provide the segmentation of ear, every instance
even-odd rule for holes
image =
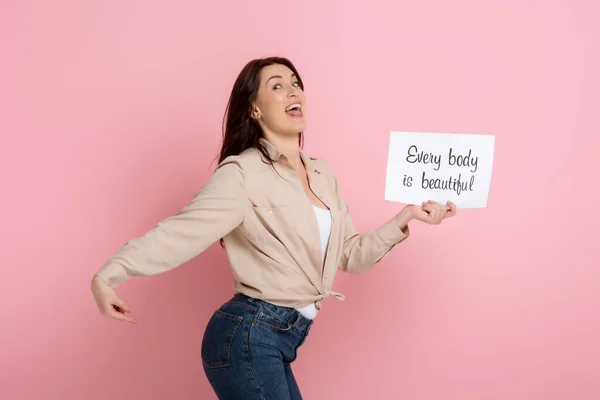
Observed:
[[[250,114],[251,118],[252,118],[256,120],[260,119],[262,114],[261,113],[258,107],[253,103],[251,107]]]

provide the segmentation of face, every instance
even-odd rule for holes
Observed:
[[[293,71],[285,65],[275,64],[263,68],[260,77],[260,85],[257,96],[252,108],[252,116],[258,121],[266,135],[281,135],[297,137],[298,133],[304,131],[306,125],[305,116],[305,96]]]

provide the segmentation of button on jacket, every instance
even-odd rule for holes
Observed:
[[[394,217],[377,229],[361,234],[355,229],[332,168],[325,161],[310,158],[302,149],[299,154],[306,168],[311,189],[331,211],[331,231],[324,263],[321,263],[321,245],[316,217],[309,198],[294,167],[270,142],[263,138],[261,142],[275,163],[272,167],[257,149],[251,148],[236,156],[230,156],[223,160],[208,181],[178,213],[163,220],[142,236],[128,241],[121,250],[114,254],[95,275],[114,288],[132,276],[147,276],[165,272],[189,261],[222,237],[233,273],[235,291],[285,307],[302,307],[315,302],[319,309],[322,300],[330,295],[343,301],[344,295],[331,291],[337,269],[353,273],[360,273],[366,271],[388,254],[393,247],[409,236],[408,226],[401,230]]]

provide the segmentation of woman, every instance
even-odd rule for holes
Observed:
[[[92,281],[92,290],[99,308],[104,315],[124,321],[135,322],[130,309],[115,293],[114,288],[133,276],[158,274],[176,267],[193,258],[217,240],[225,247],[234,276],[235,295],[214,313],[205,330],[201,353],[203,365],[208,379],[219,399],[302,399],[290,366],[315,319],[323,299],[332,296],[343,301],[344,295],[331,290],[337,269],[355,274],[367,271],[409,235],[408,222],[414,219],[435,225],[456,213],[456,205],[431,202],[407,206],[378,229],[362,234],[356,232],[332,169],[324,160],[309,158],[301,148],[304,128],[306,108],[303,82],[293,64],[285,58],[255,59],[247,64],[238,76],[231,93],[224,121],[224,135],[218,168],[208,181],[179,213],[164,220],[141,237],[131,240],[98,271]]]

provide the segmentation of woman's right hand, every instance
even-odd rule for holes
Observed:
[[[100,311],[103,315],[114,318],[119,320],[134,323],[138,323],[131,315],[131,310],[127,304],[118,297],[114,289],[112,288],[97,276],[94,276],[91,282],[91,290]]]

